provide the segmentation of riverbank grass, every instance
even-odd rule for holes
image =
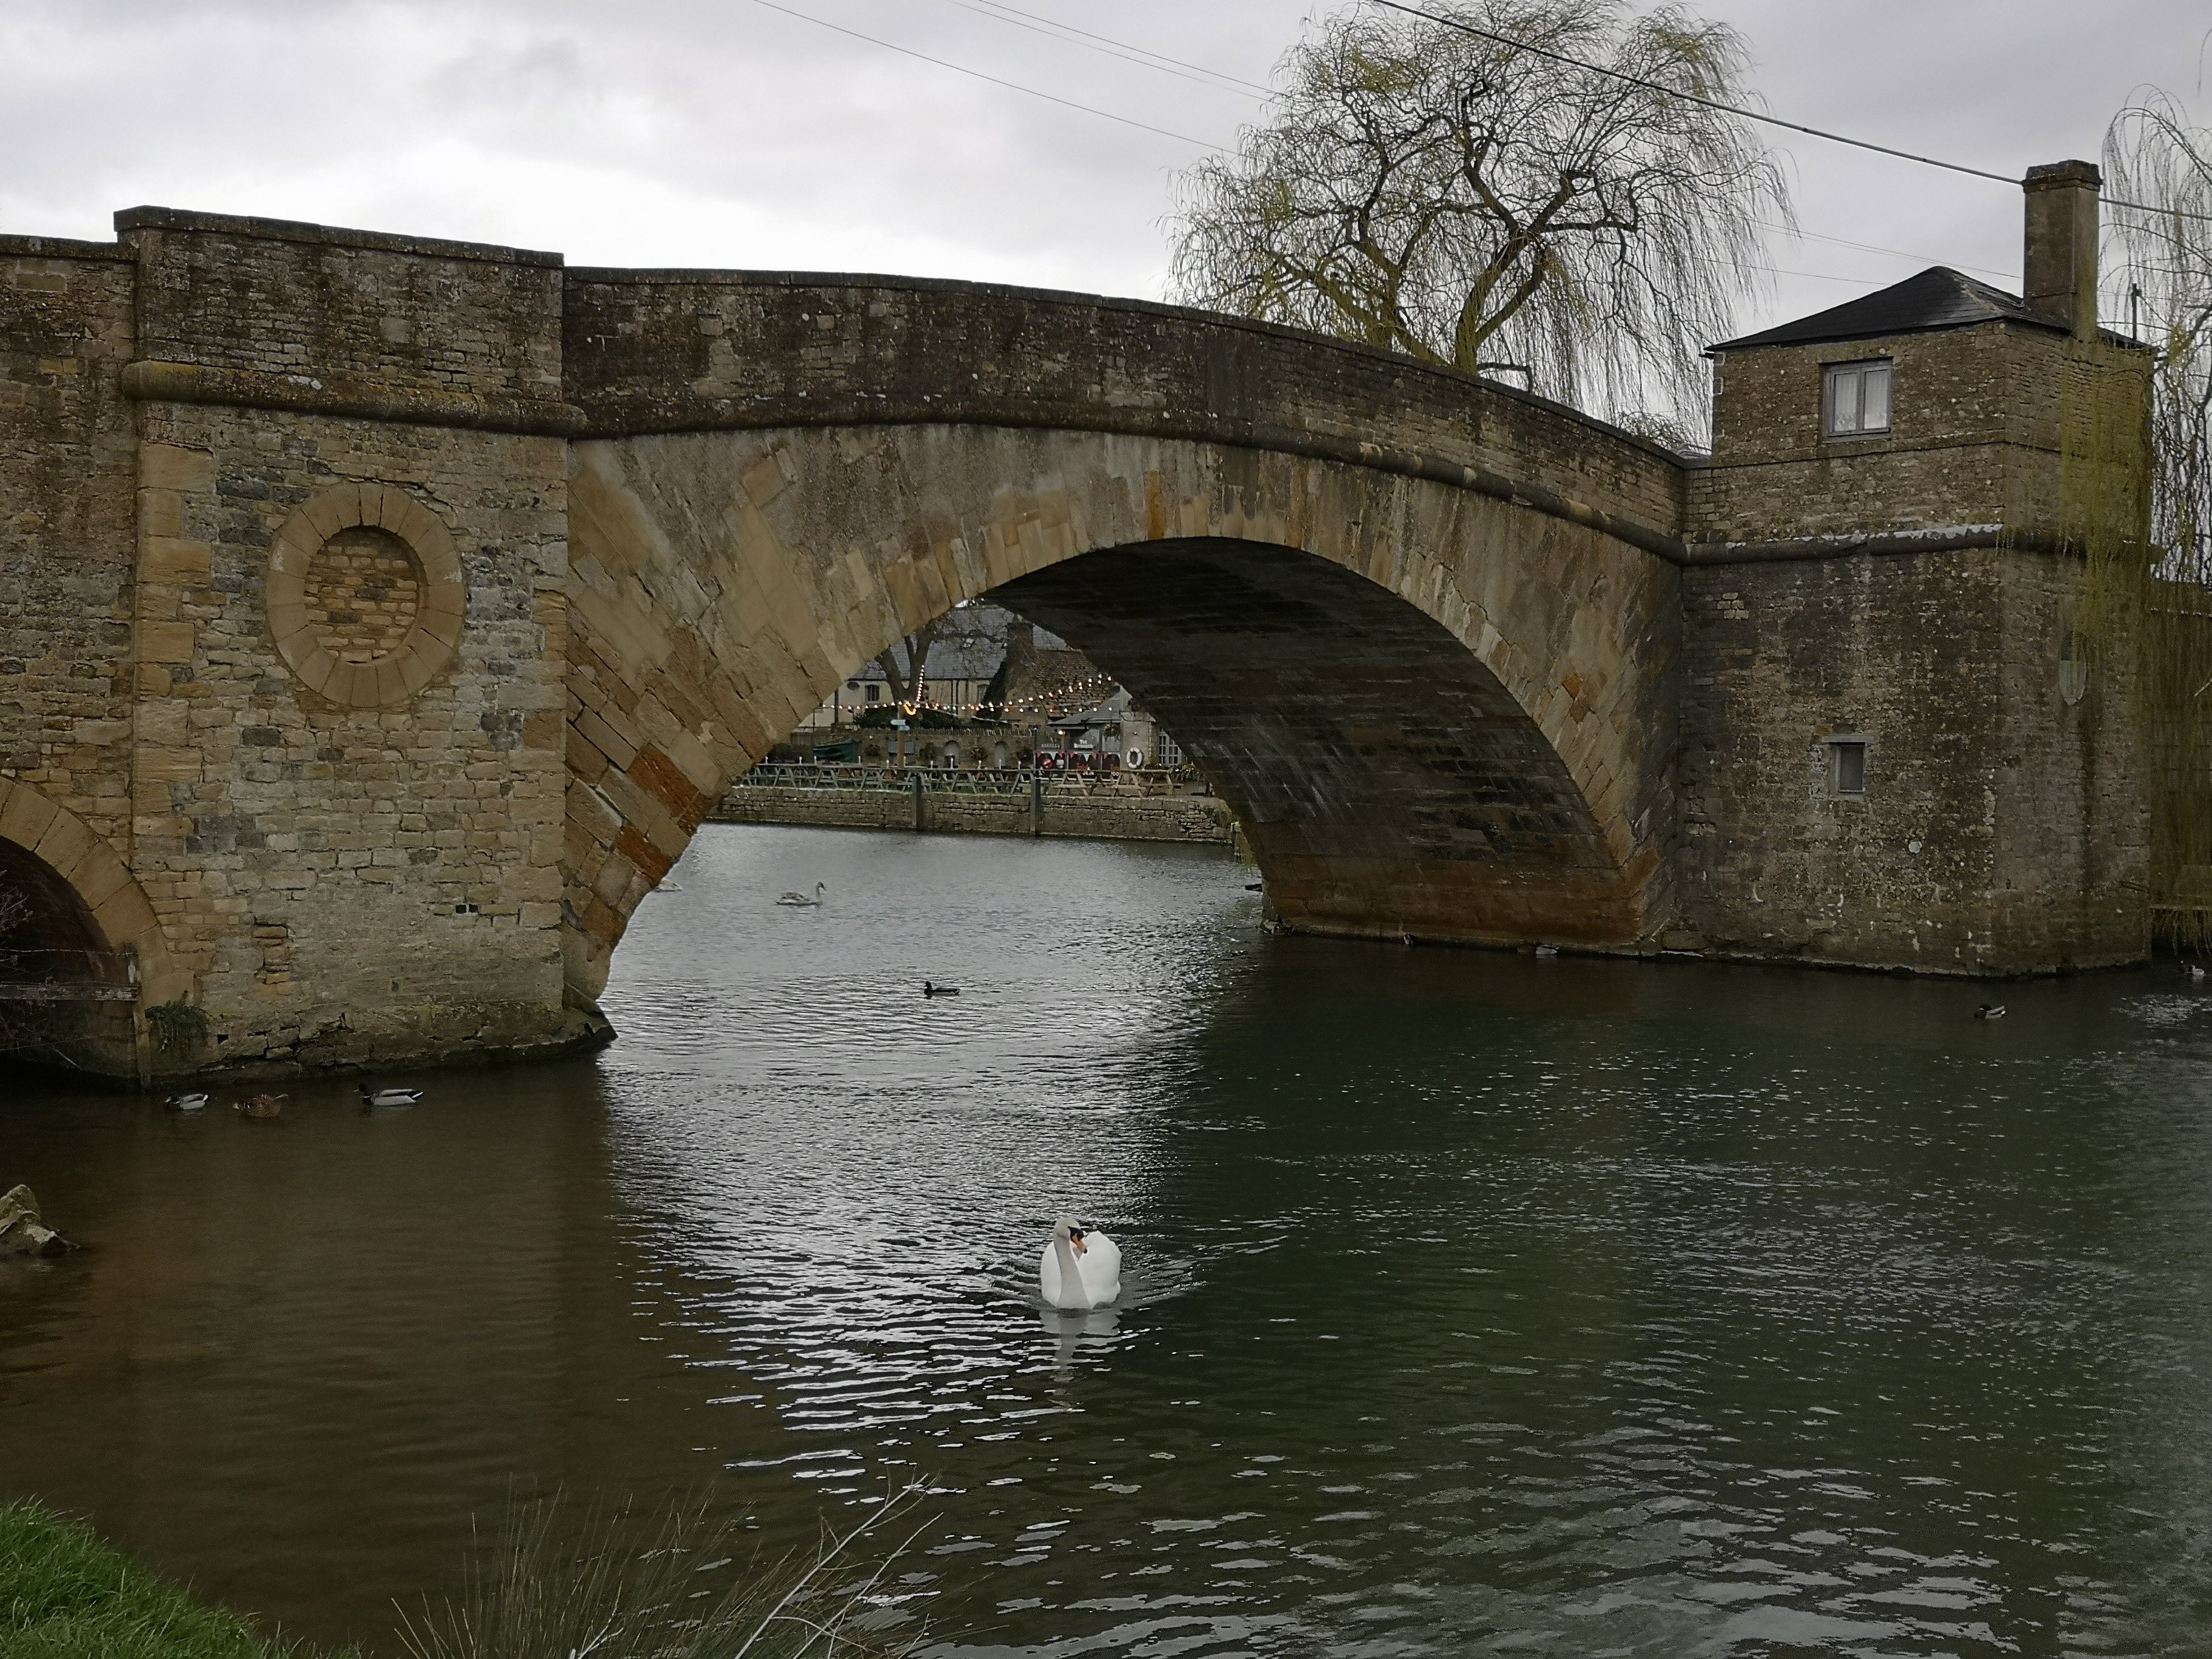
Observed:
[[[188,1592],[134,1563],[101,1542],[90,1528],[28,1504],[0,1504],[0,1651],[12,1659],[305,1659],[301,1649],[262,1638],[243,1618],[198,1601]]]

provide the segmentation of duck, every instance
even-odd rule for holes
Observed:
[[[2003,1018],[2007,1012],[2004,1004],[1984,1003],[1978,1006],[1975,1016],[1978,1019],[1990,1020]]]
[[[1060,1310],[1085,1310],[1118,1301],[1121,1290],[1120,1277],[1121,1253],[1114,1242],[1103,1232],[1084,1229],[1065,1215],[1057,1221],[1043,1250],[1039,1267],[1039,1289],[1047,1305]]]
[[[359,1086],[359,1094],[364,1109],[408,1107],[418,1103],[422,1094],[422,1090],[390,1087],[371,1090],[364,1084]]]
[[[179,1113],[195,1113],[204,1109],[210,1103],[210,1094],[204,1091],[173,1094],[167,1098],[163,1103],[166,1109]]]
[[[809,907],[822,905],[826,890],[826,883],[817,882],[812,896],[797,890],[786,891],[775,901],[779,906]]]
[[[2184,975],[2193,983],[2201,983],[2207,979],[2207,969],[2202,965],[2195,963],[2184,964]]]
[[[926,979],[922,989],[923,995],[927,998],[960,995],[959,988],[936,984]]]
[[[270,1120],[281,1117],[284,1102],[289,1095],[272,1095],[263,1093],[234,1103],[234,1109],[249,1119]]]

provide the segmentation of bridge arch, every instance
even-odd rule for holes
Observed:
[[[1203,440],[1002,425],[905,423],[663,434],[575,444],[569,477],[569,769],[563,941],[572,991],[595,997],[630,912],[677,857],[719,793],[878,652],[962,600],[995,592],[1071,639],[1159,714],[1240,815],[1285,921],[1320,931],[1498,942],[1541,939],[1623,949],[1655,939],[1671,917],[1662,844],[1670,827],[1677,568],[1597,525],[1413,471]]]
[[[173,963],[151,903],[113,847],[82,818],[30,785],[0,778],[0,885],[20,897],[0,931],[0,996],[10,1014],[91,994],[106,999],[99,1006],[112,1012],[162,1002],[189,993],[191,979]],[[110,1019],[88,1018],[56,1034],[57,1046],[88,1048],[91,1058],[111,1067],[131,1066],[134,1037],[127,1012]]]

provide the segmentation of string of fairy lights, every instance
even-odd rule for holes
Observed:
[[[994,702],[987,699],[945,703],[933,702],[927,695],[927,676],[918,686],[915,698],[854,705],[859,714],[878,708],[894,710],[900,717],[911,718],[925,710],[964,717],[1010,719],[1027,714],[1040,714],[1053,720],[1096,706],[1121,688],[1110,677],[1095,672],[1073,680],[1057,683],[1048,689],[1029,696]],[[841,696],[833,700],[836,718],[842,720],[844,708]]]

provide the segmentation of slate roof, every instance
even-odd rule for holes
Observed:
[[[1708,354],[1750,347],[1817,343],[1955,329],[1999,321],[2022,324],[2063,334],[2066,328],[2029,309],[2021,298],[1947,267],[1936,266],[1883,289],[1780,326],[1710,346]]]

